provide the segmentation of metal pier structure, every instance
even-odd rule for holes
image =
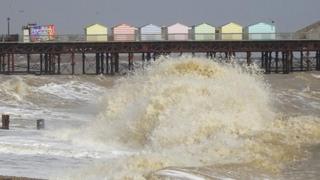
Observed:
[[[73,75],[78,74],[117,74],[120,70],[120,59],[126,58],[128,64],[126,68],[132,71],[134,61],[148,61],[160,55],[167,55],[173,53],[189,53],[193,55],[200,53],[205,53],[208,58],[215,59],[216,56],[222,54],[224,59],[228,59],[239,53],[243,55],[246,62],[249,66],[254,60],[254,56],[259,56],[259,63],[266,73],[282,73],[286,74],[296,71],[310,71],[315,70],[320,71],[320,40],[236,40],[196,41],[190,41],[136,41],[124,42],[120,41],[96,42],[31,42],[27,43],[19,42],[0,42],[0,74],[33,74],[46,75],[69,74]]]

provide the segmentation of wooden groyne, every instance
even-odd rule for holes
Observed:
[[[243,40],[239,41],[156,41],[114,42],[49,42],[27,43],[16,42],[8,43],[0,43],[0,73],[5,74],[17,74],[21,73],[26,74],[52,75],[61,74],[108,74],[112,75],[120,72],[120,58],[125,57],[128,61],[127,69],[132,70],[134,61],[138,61],[134,56],[139,56],[139,61],[146,61],[154,59],[160,55],[167,55],[171,53],[190,53],[194,55],[198,53],[206,53],[208,58],[217,58],[218,54],[224,58],[228,59],[240,53],[244,54],[247,64],[251,64],[256,59],[258,54],[261,67],[268,73],[288,73],[296,71],[307,71],[320,70],[320,40],[276,40],[258,41]]]

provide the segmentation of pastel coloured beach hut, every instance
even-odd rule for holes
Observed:
[[[152,24],[147,24],[149,25],[142,26],[140,29],[140,37],[142,41],[155,41],[162,40],[162,28],[159,26]]]
[[[266,40],[275,39],[275,35],[276,31],[275,25],[262,22],[254,24],[253,24],[246,27],[245,29],[245,33],[248,39],[251,40]]]
[[[119,24],[121,25],[114,26],[112,29],[114,41],[135,41],[136,39],[136,34],[137,28],[134,27],[130,25],[126,24]]]
[[[108,39],[108,29],[107,27],[100,24],[93,24],[85,27],[85,31],[86,41],[107,41]]]
[[[242,40],[243,34],[243,27],[240,25],[236,23],[232,22],[229,23],[224,25],[219,28],[219,31],[221,40]]]
[[[187,26],[180,23],[177,23],[167,27],[167,30],[168,40],[172,40],[174,41],[179,40],[177,41],[188,40],[189,38],[189,32],[190,28]]]
[[[195,40],[215,40],[215,27],[213,27],[213,26],[206,23],[201,23],[203,24],[196,25],[193,27],[194,39]]]

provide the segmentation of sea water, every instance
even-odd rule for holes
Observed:
[[[127,75],[119,77],[91,76],[1,76],[0,101],[0,113],[10,114],[10,130],[0,130],[0,175],[8,175],[55,179],[306,179],[317,179],[320,159],[320,96],[319,73],[295,73],[287,75],[279,74],[265,75],[255,66],[241,66],[231,63],[218,63],[212,60],[200,58],[183,57],[177,58],[163,57]],[[45,130],[36,130],[36,119],[45,119],[46,126]]]

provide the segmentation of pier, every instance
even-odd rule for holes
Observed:
[[[0,74],[28,74],[49,75],[68,74],[72,75],[81,74],[100,74],[113,75],[119,73],[120,69],[120,59],[127,58],[127,70],[133,70],[134,61],[147,61],[154,60],[161,55],[167,55],[173,53],[188,53],[192,55],[199,53],[205,53],[207,58],[216,59],[218,55],[224,59],[229,59],[241,55],[248,65],[259,60],[260,65],[265,71],[265,73],[283,73],[285,74],[297,71],[320,71],[320,40],[235,40],[229,41],[218,40],[214,41],[129,41],[87,42],[83,41],[77,42],[32,42],[28,43],[18,42],[0,42]]]

